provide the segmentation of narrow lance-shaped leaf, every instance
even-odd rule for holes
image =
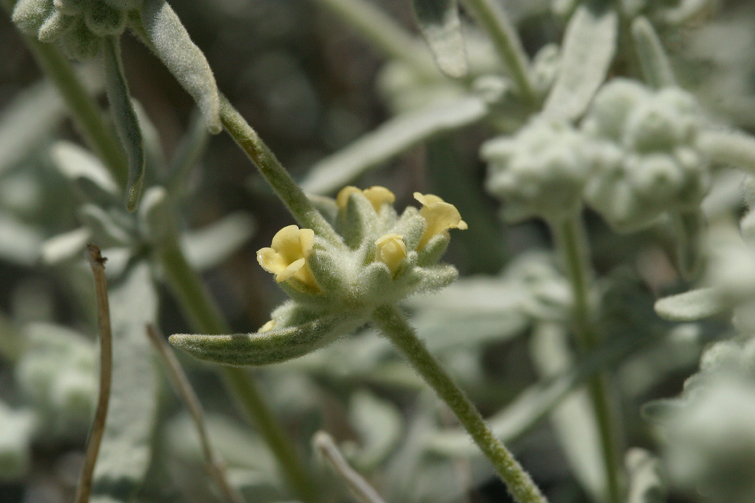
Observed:
[[[466,126],[482,119],[488,113],[488,108],[482,99],[469,96],[426,109],[397,116],[333,155],[316,163],[309,172],[308,176],[301,184],[303,191],[320,194],[332,192],[345,185],[367,170],[388,160],[418,143],[436,134]]]
[[[567,27],[562,47],[561,70],[544,106],[544,113],[559,119],[570,120],[578,118],[586,109],[596,91],[605,79],[614,55],[616,47],[618,26],[618,17],[614,11],[608,10],[599,14],[584,5],[579,7],[572,17]]]
[[[145,326],[156,321],[158,298],[152,282],[148,264],[140,263],[131,270],[123,284],[113,290],[110,301],[112,307],[113,347],[114,358],[110,406],[99,456],[95,470],[91,503],[130,502],[143,481],[151,462],[153,437],[158,409],[157,404],[158,378],[150,342],[145,335]]]
[[[664,50],[661,42],[651,23],[645,17],[641,16],[635,19],[632,23],[631,30],[642,72],[646,82],[651,86],[659,89],[665,87],[674,86],[676,83],[669,59]]]
[[[177,15],[164,0],[145,0],[142,9],[142,20],[145,33],[152,48],[168,69],[189,94],[194,98],[205,119],[208,130],[215,135],[222,130],[219,113],[220,105],[218,89],[211,69],[203,53],[193,42]]]
[[[724,299],[719,288],[712,287],[702,288],[675,295],[658,300],[655,305],[655,310],[658,315],[663,318],[674,321],[691,321],[700,319],[714,315],[728,308],[729,304]]]
[[[336,314],[319,317],[299,325],[248,334],[217,335],[175,334],[169,337],[169,342],[178,348],[187,352],[198,359],[222,364],[238,366],[255,365],[264,365],[286,361],[307,354],[324,346],[345,332],[343,325],[348,322],[349,314]]]
[[[117,37],[105,37],[104,50],[104,61],[106,81],[106,89],[116,129],[127,154],[129,165],[129,173],[126,191],[126,208],[130,211],[134,211],[137,206],[143,189],[145,173],[145,157],[142,134],[137,116],[130,95],[124,72],[120,54],[120,45]]]
[[[413,0],[414,13],[423,34],[434,56],[437,65],[444,74],[454,78],[461,78],[467,74],[468,68],[464,43],[458,9],[458,2],[454,0]]]

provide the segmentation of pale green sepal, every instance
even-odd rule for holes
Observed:
[[[350,195],[344,211],[339,212],[337,223],[337,229],[344,239],[344,241],[349,247],[354,248],[358,247],[367,236],[375,234],[375,230],[376,212],[369,200],[361,193],[354,192]]]
[[[663,472],[660,461],[649,452],[640,448],[632,448],[627,453],[625,460],[629,477],[629,489],[626,503],[662,503],[666,501],[666,495],[667,491],[665,485]]]
[[[177,15],[164,0],[145,0],[141,12],[145,32],[156,54],[186,91],[194,98],[205,119],[208,130],[214,134],[221,132],[222,128],[219,115],[220,101],[217,86],[211,69],[203,53],[193,42]]]
[[[712,287],[708,287],[689,291],[684,293],[668,297],[658,300],[655,304],[655,311],[661,317],[673,321],[691,321],[700,319],[714,315],[726,309],[731,306],[725,300],[720,288]]]
[[[344,277],[344,271],[348,269],[344,265],[344,254],[339,250],[335,250],[331,251],[326,249],[318,248],[317,243],[316,248],[308,258],[307,262],[319,286],[326,292],[341,292],[349,288],[349,278]],[[316,243],[320,240],[320,238],[316,238]]]
[[[467,74],[468,68],[466,53],[459,15],[457,0],[412,0],[414,13],[423,34],[432,52],[438,67],[443,73],[453,78],[461,78]]]
[[[446,233],[441,233],[432,237],[418,253],[418,266],[423,267],[437,263],[445,252],[450,242],[450,236]]]
[[[131,212],[136,210],[143,189],[145,174],[145,155],[142,134],[136,112],[130,96],[121,58],[119,40],[114,37],[106,37],[104,45],[104,61],[106,81],[106,89],[116,129],[129,161],[129,174],[126,191],[126,209]]]
[[[645,82],[652,87],[658,89],[677,85],[675,79],[672,68],[658,35],[650,22],[643,15],[633,20],[631,30],[642,72]]]
[[[95,35],[104,37],[112,35],[120,35],[124,30],[126,23],[126,15],[122,10],[109,5],[105,2],[101,0],[91,0],[84,13],[84,19],[87,26]]]
[[[75,17],[63,14],[58,11],[55,11],[50,15],[40,27],[38,33],[38,39],[42,42],[53,42],[61,36],[75,24]]]
[[[98,245],[104,248],[119,247],[123,247],[132,244],[133,240],[132,236],[113,218],[113,216],[97,205],[91,204],[84,204],[78,211],[79,217],[84,224],[90,229],[92,238]]]
[[[169,340],[174,346],[187,352],[198,359],[232,366],[264,365],[282,362],[310,353],[332,342],[360,324],[353,321],[355,317],[350,313],[338,313],[318,317],[299,325],[248,334],[214,335],[178,334],[170,336]]]
[[[94,474],[91,503],[128,503],[135,500],[135,494],[146,478],[151,463],[155,429],[159,410],[158,404],[159,376],[154,358],[154,351],[145,332],[145,325],[156,323],[158,308],[158,295],[151,277],[150,266],[143,262],[133,267],[128,273],[124,282],[112,290],[110,298],[113,339],[113,375],[110,401],[105,428]]]
[[[430,267],[414,267],[408,274],[407,282],[410,284],[416,284],[418,292],[433,292],[451,284],[458,278],[458,272],[454,266],[444,264]]]
[[[584,5],[579,7],[570,20],[565,32],[560,66],[561,70],[545,103],[543,113],[551,117],[566,120],[576,119],[584,113],[598,88],[606,78],[616,49],[618,26],[618,17],[615,11],[608,9],[599,14]]]
[[[380,301],[399,300],[391,298],[395,293],[393,277],[387,265],[381,261],[376,261],[361,269],[359,276],[356,282],[358,290],[366,297],[368,301],[373,301],[376,296]],[[400,269],[397,274],[401,272]]]
[[[37,37],[39,29],[53,13],[53,6],[51,0],[19,0],[15,5],[12,15],[12,20],[19,30],[30,36]]]
[[[87,26],[83,17],[79,17],[72,28],[66,34],[66,36],[59,40],[60,46],[63,52],[70,58],[81,61],[92,59],[96,57],[100,52],[103,39],[92,32]]]
[[[421,239],[427,226],[427,221],[419,214],[419,210],[412,206],[408,206],[404,211],[395,225],[390,232],[404,236],[404,241],[408,250],[415,250]]]

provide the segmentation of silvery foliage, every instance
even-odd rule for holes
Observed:
[[[670,475],[676,484],[692,493],[698,492],[704,495],[707,501],[741,503],[752,501],[755,495],[755,339],[748,338],[719,342],[708,348],[702,355],[699,372],[687,379],[681,397],[648,403],[644,410],[647,417],[658,426],[665,445],[665,455]]]

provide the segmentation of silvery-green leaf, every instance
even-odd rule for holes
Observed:
[[[156,54],[187,92],[193,97],[204,116],[208,130],[212,133],[219,133],[222,129],[219,113],[220,107],[219,95],[212,71],[203,53],[193,42],[176,14],[165,0],[144,0],[142,11],[142,20],[145,32]]]
[[[69,29],[73,27],[75,21],[75,17],[66,15],[56,10],[45,21],[39,28],[38,37],[39,41],[48,43],[54,41],[64,34]]]
[[[704,131],[697,136],[695,146],[699,149],[714,162],[731,165],[745,170],[750,173],[755,172],[755,138],[750,135],[737,131]]]
[[[264,365],[281,362],[304,355],[323,347],[359,324],[349,323],[355,317],[349,312],[318,317],[298,325],[276,328],[269,331],[246,334],[218,335],[176,334],[169,337],[170,343],[199,359],[222,364],[239,366],[254,365]]]
[[[91,231],[91,237],[97,244],[103,248],[127,246],[132,243],[133,239],[129,232],[125,229],[107,212],[100,207],[92,204],[86,204],[79,208],[78,214],[81,220]]]
[[[361,390],[352,395],[349,410],[349,418],[352,425],[360,437],[360,448],[350,456],[357,465],[364,470],[368,470],[377,466],[385,459],[397,445],[403,431],[403,419],[396,406],[389,402],[378,398],[371,393]]]
[[[657,301],[655,305],[655,310],[657,314],[663,318],[673,321],[691,321],[700,319],[714,315],[730,307],[721,294],[720,289],[713,287],[702,288],[663,298]]]
[[[0,119],[0,172],[19,162],[41,140],[46,139],[47,134],[62,120],[65,115],[66,108],[57,90],[49,81],[43,81],[28,87],[3,109]]]
[[[655,30],[650,22],[643,16],[639,16],[632,21],[631,30],[640,64],[645,81],[651,86],[658,89],[675,85],[675,80],[669,59]]]
[[[31,465],[31,446],[32,440],[31,435],[34,428],[34,414],[28,409],[13,410],[0,400],[0,482],[15,482],[23,479]]]
[[[629,489],[627,499],[627,503],[662,503],[666,501],[666,489],[660,461],[648,451],[638,448],[632,448],[627,453],[626,458],[626,462],[629,479]]]
[[[245,212],[236,212],[202,228],[190,231],[182,236],[182,243],[188,262],[197,270],[207,270],[220,264],[247,242],[255,233],[255,223],[253,218]]]
[[[457,0],[413,0],[412,2],[416,19],[441,71],[452,78],[461,78],[467,74],[467,62],[463,36],[459,17],[458,4]]]
[[[83,148],[70,142],[60,141],[53,145],[51,149],[51,157],[59,171],[68,179],[78,183],[82,180],[98,189],[105,194],[115,197],[119,194],[118,187],[110,173],[95,156]]]
[[[19,220],[11,214],[7,213],[0,213],[0,258],[18,264],[26,266],[31,266],[35,265],[39,257],[41,247],[43,242],[43,238],[41,232],[37,229]]]
[[[115,36],[104,38],[104,52],[103,57],[105,69],[107,95],[116,128],[122,144],[127,154],[129,165],[129,173],[126,191],[126,208],[130,211],[136,210],[144,186],[145,168],[145,154],[141,129],[135,109],[130,96],[121,58],[119,41]]]
[[[315,164],[301,184],[304,191],[321,194],[333,192],[345,185],[367,170],[388,160],[431,136],[447,131],[457,129],[481,120],[488,112],[487,106],[481,98],[468,96],[422,110],[410,112],[394,117],[345,148]]]
[[[146,191],[138,210],[138,215],[139,227],[142,234],[146,239],[153,243],[163,243],[174,231],[172,224],[172,219],[167,192],[163,187],[157,186],[153,186]]]
[[[153,349],[145,332],[145,324],[157,322],[158,297],[151,277],[149,265],[141,262],[131,270],[121,285],[112,288],[110,298],[113,339],[113,363],[111,396],[104,433],[95,469],[91,503],[130,502],[146,476],[152,457],[152,448],[158,408],[158,376],[153,357]]]
[[[48,0],[18,0],[15,4],[12,14],[12,20],[16,25],[20,31],[30,36],[36,37],[39,29],[45,21],[53,12],[53,4]]]
[[[604,501],[607,496],[607,475],[603,460],[599,427],[590,396],[584,387],[580,387],[568,395],[551,412],[550,417],[560,445],[575,476],[595,501]],[[542,324],[534,332],[531,347],[532,359],[540,374],[546,377],[552,377],[567,370],[574,365],[567,337],[567,333],[561,326],[553,324]]]
[[[664,424],[671,418],[677,415],[683,410],[684,406],[682,401],[678,399],[660,399],[645,403],[640,409],[640,411],[642,418],[649,422],[657,424]]]
[[[205,152],[209,139],[208,131],[204,124],[201,114],[193,113],[187,130],[176,150],[172,158],[168,169],[169,179],[167,183],[168,191],[175,200],[180,201],[185,195],[193,170]]]
[[[606,78],[616,49],[618,28],[618,16],[613,10],[608,9],[599,14],[582,4],[571,18],[565,33],[561,54],[561,68],[551,91],[544,105],[543,113],[556,118],[566,120],[576,119],[584,113],[595,93]]]
[[[48,265],[54,265],[76,258],[81,258],[86,245],[91,240],[91,232],[89,228],[83,227],[50,238],[42,244],[41,255],[42,261]]]

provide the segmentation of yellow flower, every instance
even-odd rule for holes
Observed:
[[[296,279],[303,284],[311,287],[318,288],[308,264],[307,259],[312,251],[314,243],[314,232],[310,229],[300,229],[295,225],[290,225],[280,230],[273,238],[271,248],[262,248],[257,253],[257,259],[260,265],[267,271],[275,275],[276,281],[280,283],[292,278]]]
[[[271,319],[262,326],[258,331],[260,333],[264,333],[274,329],[276,324],[276,320],[272,319]]]
[[[414,192],[414,198],[420,202],[423,206],[419,213],[427,222],[427,226],[418,246],[418,250],[423,248],[433,236],[440,234],[448,235],[448,229],[457,229],[464,230],[468,228],[467,224],[462,220],[459,212],[455,206],[449,203],[444,202],[440,197],[430,194],[424,195],[418,192]]]
[[[377,246],[377,259],[385,263],[388,267],[391,273],[395,274],[401,263],[407,257],[407,249],[403,239],[403,235],[393,233],[389,233],[379,238],[375,243]]]
[[[376,212],[379,212],[383,204],[393,204],[395,201],[395,195],[389,190],[380,186],[373,186],[363,191],[353,186],[346,186],[338,194],[336,199],[337,205],[342,212],[345,209],[351,194],[360,192],[370,201]]]

